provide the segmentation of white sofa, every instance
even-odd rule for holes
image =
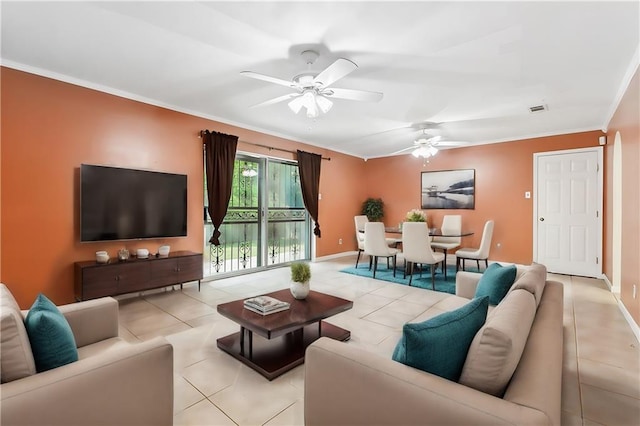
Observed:
[[[37,373],[23,321],[28,311],[21,311],[7,287],[0,283],[0,312],[2,327],[0,342],[2,383],[0,387],[0,418],[3,426],[16,425],[171,425],[173,421],[173,347],[162,337],[136,344],[130,344],[118,337],[118,301],[108,297],[58,307],[70,324],[78,349],[79,361],[46,371]]]
[[[533,303],[531,325],[526,327],[521,356],[514,361],[515,370],[508,380],[505,392],[496,395],[416,369],[392,360],[391,354],[387,357],[365,351],[353,345],[324,338],[318,340],[307,348],[305,363],[305,424],[310,425],[411,425],[415,424],[468,425],[524,424],[539,425],[560,425],[563,339],[563,287],[561,283],[546,280],[546,270],[541,264],[518,269],[516,281],[503,301],[489,313],[485,326],[478,333],[500,321],[514,297],[509,296],[518,289],[519,295]],[[473,297],[480,274],[459,271],[456,278],[457,293],[435,302],[419,321],[466,304]],[[468,364],[473,364],[468,354],[462,376],[467,375]],[[510,322],[521,328],[526,321],[518,319]],[[485,338],[477,334],[472,347]]]

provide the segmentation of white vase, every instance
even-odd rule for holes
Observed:
[[[310,286],[308,282],[303,283],[292,281],[290,288],[291,293],[295,299],[301,300],[306,298],[310,290]]]

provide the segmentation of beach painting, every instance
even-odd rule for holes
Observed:
[[[462,170],[454,170],[423,172],[421,174],[421,205],[422,209],[474,209],[475,205],[475,169],[464,169]]]

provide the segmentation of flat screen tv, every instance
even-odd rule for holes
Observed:
[[[187,235],[187,175],[83,164],[80,171],[80,233],[82,242],[178,237]]]

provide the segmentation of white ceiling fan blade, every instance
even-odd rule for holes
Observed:
[[[432,144],[437,148],[455,147],[458,146],[465,146],[469,145],[469,142],[457,141],[442,141]]]
[[[332,64],[324,70],[314,78],[314,83],[320,83],[324,88],[328,87],[336,81],[342,78],[357,69],[357,65],[353,62],[347,59],[339,58]]]
[[[470,144],[469,142],[463,141],[457,141],[441,140],[433,143],[434,146],[439,147],[452,147],[465,146]]]
[[[257,79],[284,86],[287,87],[294,88],[297,86],[293,82],[261,74],[249,71],[243,71],[239,73],[246,77]]]
[[[417,148],[414,146],[410,147],[408,147],[391,153],[388,155],[396,155],[410,150],[414,150]]]
[[[361,90],[332,88],[322,93],[328,97],[367,102],[378,102],[383,98],[383,94],[378,92],[364,91]]]
[[[414,142],[415,145],[434,144],[438,143],[442,138],[440,137],[442,136],[432,136],[427,134],[423,134],[417,139]]]
[[[297,97],[301,96],[301,94],[297,93],[292,93],[290,94],[289,94],[274,98],[270,100],[253,105],[250,108],[262,107],[275,104],[281,102]]]
[[[452,146],[460,146],[469,145],[469,142],[463,141],[454,141],[446,139],[443,139],[442,136],[436,136],[430,140],[431,144],[431,145],[439,147]]]

